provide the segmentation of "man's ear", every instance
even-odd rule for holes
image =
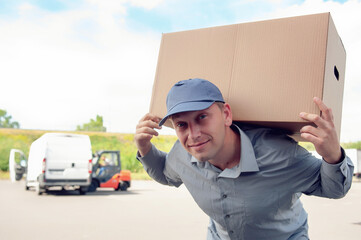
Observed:
[[[232,125],[232,121],[233,121],[231,108],[229,104],[227,103],[226,102],[223,106],[223,113],[225,121],[225,125],[227,126],[231,126]]]

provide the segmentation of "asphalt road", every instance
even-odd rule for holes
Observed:
[[[208,224],[208,218],[196,205],[185,188],[181,186],[179,189],[160,185],[152,181],[132,181],[132,187],[126,192],[117,192],[107,189],[81,196],[76,191],[62,192],[52,192],[38,196],[32,191],[24,191],[24,182],[12,183],[6,180],[0,180],[0,239],[4,240],[21,239],[50,239],[54,240],[61,239],[119,239],[138,240],[145,239],[149,240],[206,239],[206,228]],[[344,199],[334,200],[304,196],[302,198],[305,207],[309,214],[310,235],[311,239],[323,240],[344,239],[352,240],[361,239],[361,182],[354,182],[349,194]]]

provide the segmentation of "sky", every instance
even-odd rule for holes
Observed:
[[[133,133],[140,118],[148,112],[162,33],[166,33],[208,27],[326,12],[330,12],[347,53],[341,134],[341,142],[361,141],[361,69],[360,65],[361,47],[361,0],[237,0],[109,0],[0,0],[0,109],[6,110],[23,129],[60,130],[75,130],[77,126],[88,122],[98,115],[103,116],[105,126],[108,132]],[[172,130],[164,128],[160,134],[171,134]]]

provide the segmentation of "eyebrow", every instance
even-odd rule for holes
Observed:
[[[179,114],[175,114],[168,117],[172,120],[176,120],[175,119],[179,118]]]
[[[170,119],[174,121],[175,120],[178,118],[182,118],[181,117],[180,115],[183,113],[177,113],[168,117],[170,118]],[[202,109],[204,110],[199,110],[196,112],[200,112],[196,115],[199,116],[201,114],[209,114],[209,113],[208,109]]]

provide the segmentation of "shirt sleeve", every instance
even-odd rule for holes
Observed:
[[[298,155],[297,158],[299,158],[302,154],[304,159],[300,161],[305,161],[311,164],[307,167],[306,171],[314,174],[305,174],[308,178],[305,185],[307,188],[303,190],[303,193],[310,195],[321,196],[319,197],[335,198],[335,199],[344,197],[349,190],[351,186],[353,174],[354,167],[350,158],[346,156],[345,151],[341,148],[343,159],[340,163],[336,164],[330,164],[323,160],[318,159],[309,153],[306,155],[300,153],[301,150],[296,151]],[[311,163],[315,161],[315,165]],[[316,163],[318,160],[319,164]]]
[[[182,183],[177,173],[173,169],[167,161],[168,154],[164,152],[159,150],[152,144],[152,148],[151,149],[146,156],[141,157],[138,151],[137,154],[137,159],[142,163],[143,167],[152,179],[162,184],[167,185],[179,187]]]

